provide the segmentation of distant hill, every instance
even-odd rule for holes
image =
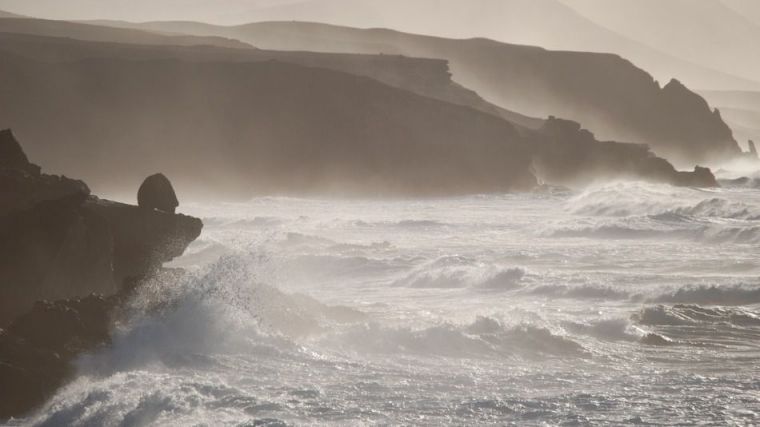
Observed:
[[[275,22],[251,24],[234,27],[221,27],[188,22],[142,23],[142,28],[188,34],[213,35],[236,38],[266,49],[279,49],[392,54],[448,59],[455,80],[501,107],[535,117],[558,116],[581,122],[601,138],[649,144],[659,154],[683,164],[720,161],[739,154],[739,149],[728,127],[704,100],[676,80],[661,86],[647,73],[617,55],[582,52],[552,51],[536,47],[507,44],[484,39],[457,40],[415,35],[388,30],[364,30],[320,24],[293,22]]]
[[[0,33],[0,94],[0,125],[11,127],[26,141],[29,154],[48,164],[51,171],[85,177],[97,191],[130,194],[145,176],[159,170],[169,175],[182,193],[224,199],[249,197],[254,194],[446,195],[527,190],[536,184],[535,172],[551,184],[572,185],[613,178],[633,177],[683,185],[712,185],[710,172],[681,173],[639,145],[598,142],[578,124],[551,118],[537,130],[518,127],[496,115],[426,97],[365,77],[329,69],[230,55],[247,50],[202,46],[149,46],[96,42],[18,34]]]
[[[0,11],[0,18],[23,18],[23,16],[1,10]]]
[[[408,32],[451,38],[485,37],[508,43],[536,45],[551,49],[603,52],[620,54],[652,73],[656,79],[664,81],[676,78],[692,87],[703,89],[760,89],[760,83],[754,74],[745,79],[724,71],[723,65],[711,68],[686,60],[677,52],[662,50],[660,43],[644,43],[639,39],[621,34],[606,21],[597,21],[581,14],[575,5],[583,5],[582,0],[291,0],[195,0],[191,1],[113,0],[106,2],[87,0],[3,0],[3,7],[32,16],[66,20],[105,19],[139,22],[162,20],[198,21],[224,25],[237,25],[249,22],[278,21],[306,21],[365,28],[387,28]],[[703,0],[718,3],[723,1],[742,11],[756,10],[755,0]],[[730,31],[731,25],[718,19],[710,20],[701,19],[704,28],[723,26],[719,31]],[[655,9],[668,9],[667,2],[653,1]],[[633,22],[639,15],[626,12],[623,16]],[[676,14],[689,18],[691,11],[676,10]],[[614,5],[618,0],[600,0]],[[674,15],[674,23],[680,18]]]
[[[168,44],[189,46],[198,45],[207,45],[236,48],[251,48],[248,44],[236,40],[213,36],[173,35],[157,34],[151,32],[122,28],[117,28],[97,25],[27,18],[17,19],[1,19],[13,17],[6,17],[0,14],[0,32],[57,37],[64,37],[82,40],[106,42],[129,43],[148,45],[164,45]]]
[[[248,44],[226,37],[178,35],[171,33],[116,28],[100,25],[32,19],[0,19],[0,32],[7,33],[6,39],[5,49],[26,57],[49,60],[81,59],[91,56],[122,58],[162,58],[170,57],[197,60],[261,61],[266,60],[277,60],[308,66],[332,69],[370,77],[387,84],[420,94],[493,114],[525,127],[536,128],[541,126],[542,120],[529,117],[501,108],[484,100],[476,93],[452,81],[447,61],[438,59],[409,58],[398,56],[358,54],[339,54],[258,50]],[[23,34],[39,37],[49,36],[87,41],[112,42],[132,45],[129,49],[119,49],[111,53],[99,46],[90,44],[64,43],[32,37],[18,37]],[[194,46],[196,49],[149,49],[148,46]],[[200,46],[222,47],[228,49],[207,49]]]
[[[449,194],[508,191],[531,188],[536,183],[530,169],[532,152],[512,124],[494,116],[396,89],[365,77],[277,62],[191,62],[173,59],[135,60],[104,58],[65,62],[41,62],[6,54],[0,65],[1,123],[11,127],[28,142],[28,151],[55,171],[87,177],[95,188],[111,191],[132,191],[145,175],[161,170],[189,193],[227,198],[276,193]]]

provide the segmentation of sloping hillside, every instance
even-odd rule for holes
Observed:
[[[117,28],[97,25],[27,18],[3,19],[1,18],[14,18],[0,15],[0,32],[22,34],[31,34],[40,36],[63,37],[92,41],[141,44],[146,45],[164,45],[168,44],[189,46],[198,45],[207,45],[237,48],[250,48],[251,46],[236,40],[213,36],[170,35],[156,34],[151,32],[122,28]]]

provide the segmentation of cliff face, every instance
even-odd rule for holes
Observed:
[[[514,125],[496,116],[391,87],[369,78],[322,68],[312,68],[275,61],[236,61],[153,58],[140,60],[114,59],[112,49],[105,57],[67,62],[41,62],[10,55],[0,65],[0,87],[7,102],[0,104],[0,122],[9,124],[28,141],[28,151],[55,171],[75,173],[97,188],[130,191],[146,176],[160,169],[171,176],[178,188],[223,198],[249,197],[257,193],[322,193],[396,195],[438,195],[530,189],[536,182],[529,170],[531,151]]]
[[[597,141],[591,132],[582,128],[577,122],[550,117],[539,131],[531,135],[538,150],[534,164],[538,175],[550,182],[562,182],[568,184],[584,185],[608,177],[643,180],[670,184],[678,186],[707,187],[715,187],[719,186],[712,172],[708,168],[697,167],[691,172],[678,171],[667,161],[654,155],[646,145],[601,141]]]
[[[174,215],[106,201],[90,196],[89,188],[83,182],[40,173],[39,167],[28,162],[12,133],[7,130],[0,132],[0,152],[22,153],[14,158],[0,157],[0,273],[0,327],[4,327],[18,315],[30,309],[35,301],[63,299],[86,296],[92,293],[108,295],[116,293],[126,278],[146,276],[153,273],[164,263],[179,255],[199,235],[202,225],[200,220],[182,215]]]
[[[396,55],[346,54],[261,50],[235,40],[222,37],[196,36],[186,36],[69,22],[28,19],[6,20],[0,19],[0,49],[13,54],[44,61],[69,61],[97,57],[107,57],[125,59],[165,59],[172,58],[196,61],[222,60],[229,61],[266,61],[273,60],[306,66],[324,68],[369,77],[391,86],[458,105],[462,105],[502,117],[513,122],[533,127],[540,126],[540,121],[499,107],[486,101],[476,93],[452,81],[447,61],[442,59],[405,57]]]
[[[581,52],[551,51],[535,47],[508,44],[482,39],[456,40],[414,35],[386,30],[363,30],[325,25],[293,22],[251,24],[237,27],[217,27],[201,24],[177,23],[146,23],[147,28],[198,34],[234,37],[265,49],[282,49],[371,53],[399,54],[448,60],[455,80],[503,108],[536,117],[559,116],[574,120],[593,130],[600,138],[649,144],[656,153],[681,163],[714,162],[740,155],[740,151],[729,130],[718,114],[714,113],[703,99],[675,81],[661,88],[649,74],[617,55]]]
[[[219,199],[244,198],[263,193],[393,195],[448,195],[529,190],[535,186],[534,165],[544,181],[560,185],[581,185],[597,180],[628,177],[675,182],[669,174],[653,175],[646,162],[631,164],[627,157],[646,159],[654,156],[644,146],[598,142],[594,137],[579,140],[574,129],[564,129],[550,137],[539,130],[544,120],[516,124],[499,114],[440,98],[452,84],[444,61],[372,55],[327,55],[298,52],[243,51],[208,47],[179,47],[119,45],[0,33],[0,50],[8,53],[0,66],[0,87],[9,102],[0,104],[0,121],[14,125],[24,136],[31,153],[57,171],[72,171],[100,189],[133,192],[142,178],[159,170],[166,171],[180,188]],[[673,166],[659,158],[673,172]]]
[[[162,264],[182,254],[186,248],[201,232],[202,224],[200,219],[102,200],[90,195],[90,189],[81,181],[41,173],[39,166],[30,163],[11,131],[0,131],[0,390],[10,390],[0,400],[0,420],[21,416],[44,402],[47,397],[70,378],[75,370],[72,361],[82,352],[91,350],[109,341],[114,313],[140,282],[158,274]]]

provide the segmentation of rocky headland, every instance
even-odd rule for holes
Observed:
[[[163,264],[182,254],[189,244],[201,234],[202,222],[196,218],[155,209],[149,206],[139,207],[101,199],[92,195],[84,182],[61,176],[43,174],[40,167],[29,161],[11,131],[0,131],[0,329],[0,390],[13,390],[0,400],[0,419],[20,416],[39,405],[56,389],[65,383],[74,373],[72,362],[78,355],[108,342],[114,312],[140,283],[158,274]]]

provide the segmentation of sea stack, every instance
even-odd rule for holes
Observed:
[[[167,177],[161,173],[157,173],[146,178],[140,187],[137,194],[138,206],[142,208],[153,209],[170,213],[174,213],[179,204],[175,192],[171,183]]]

